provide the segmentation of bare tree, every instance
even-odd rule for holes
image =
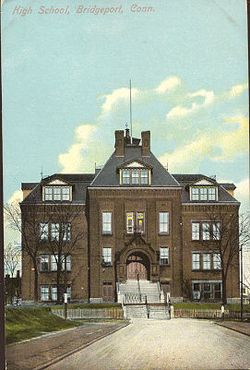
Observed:
[[[83,224],[84,212],[82,206],[77,205],[59,204],[55,202],[47,203],[36,202],[32,200],[25,204],[13,204],[5,206],[5,213],[8,219],[8,222],[11,228],[20,232],[22,239],[22,253],[28,255],[32,262],[32,269],[34,273],[34,300],[39,301],[39,275],[42,262],[42,255],[49,254],[53,260],[53,264],[56,275],[57,297],[57,302],[61,303],[63,292],[67,290],[68,272],[68,268],[71,263],[71,255],[78,247],[78,242],[86,237],[86,229]]]
[[[67,284],[69,276],[69,272],[71,271],[71,256],[79,247],[79,242],[85,240],[87,236],[86,228],[84,228],[84,212],[82,206],[74,205],[64,205],[52,204],[49,209],[49,215],[48,232],[44,242],[45,249],[52,256],[55,268],[56,274],[57,298],[57,303],[61,303],[63,293],[67,291]]]
[[[11,243],[7,243],[9,244],[4,248],[4,268],[6,273],[7,273],[13,278],[21,262],[21,251],[19,247],[19,246],[16,245]]]
[[[207,214],[207,218],[208,222],[204,222],[202,232],[206,234],[204,236],[206,240],[206,235],[209,235],[208,238],[210,240],[209,249],[213,251],[219,255],[219,261],[221,273],[222,287],[222,300],[223,304],[227,304],[227,280],[230,269],[239,269],[239,253],[242,249],[249,241],[249,215],[243,215],[239,216],[235,209],[230,213],[216,210]]]

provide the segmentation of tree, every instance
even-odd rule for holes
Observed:
[[[209,248],[211,250],[219,256],[219,261],[221,273],[222,287],[222,300],[223,304],[227,304],[227,284],[228,274],[230,269],[239,269],[239,253],[242,249],[249,241],[249,215],[241,215],[239,218],[238,212],[232,208],[232,212],[215,210],[207,214],[207,218],[208,222],[203,223],[202,233],[204,233],[204,237],[210,239]],[[204,244],[208,245],[206,241]]]
[[[32,269],[34,273],[34,300],[39,301],[39,275],[42,264],[42,255],[49,254],[53,260],[53,264],[56,275],[57,297],[57,302],[60,303],[62,299],[62,294],[67,290],[68,267],[70,263],[71,254],[76,248],[79,241],[84,239],[86,235],[86,229],[83,225],[84,210],[82,206],[76,205],[72,208],[72,204],[60,204],[55,202],[45,203],[37,202],[31,199],[28,203],[5,205],[5,211],[10,227],[20,232],[22,239],[22,253],[28,255],[32,262]]]
[[[6,283],[5,288],[6,286],[7,299],[9,299],[11,303],[12,301],[13,303],[13,298],[18,291],[18,285],[19,275],[16,280],[15,278],[14,280],[14,276],[17,272],[21,261],[21,251],[19,247],[17,245],[9,243],[4,249],[4,269],[7,275],[6,278]]]

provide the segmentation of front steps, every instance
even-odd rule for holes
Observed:
[[[119,285],[118,302],[122,303],[126,303],[126,299],[130,304],[134,298],[135,303],[140,303],[140,296],[143,302],[146,296],[147,298],[147,303],[159,303],[164,302],[164,297],[162,292],[161,292],[158,284],[147,280],[140,280],[139,282],[136,280],[127,280],[126,283],[122,283]],[[138,298],[138,302],[136,302],[135,296],[139,297]]]
[[[170,314],[169,316],[168,308],[164,305],[154,306],[156,305],[147,305],[139,304],[141,305],[132,304],[130,305],[126,305],[123,307],[124,311],[124,315],[126,319],[141,318],[149,319],[162,320],[170,319]]]

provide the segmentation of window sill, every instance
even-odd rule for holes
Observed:
[[[160,263],[159,266],[162,267],[162,266],[164,267],[168,266],[166,267],[170,267],[170,264],[166,264]]]
[[[110,233],[106,232],[102,232],[102,236],[113,236],[113,234],[111,231]]]
[[[103,263],[101,265],[103,268],[112,267],[114,266],[111,264],[106,263],[108,264],[104,263]]]
[[[170,236],[170,233],[159,232],[158,235],[161,236]]]

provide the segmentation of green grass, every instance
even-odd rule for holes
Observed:
[[[187,302],[183,303],[179,303],[173,304],[173,305],[175,309],[191,309],[210,310],[212,309],[216,310],[220,310],[221,306],[221,304],[217,303],[204,303]],[[225,309],[229,309],[231,311],[235,311],[239,312],[240,310],[240,304],[229,304],[225,306]],[[246,312],[250,312],[250,304],[248,304],[243,306],[243,311]]]
[[[54,315],[50,312],[50,308],[30,308],[27,307],[23,308],[6,308],[6,321],[5,325],[6,329],[6,343],[8,344],[39,336],[45,333],[66,329],[74,327],[81,325],[81,322],[67,321]]]

